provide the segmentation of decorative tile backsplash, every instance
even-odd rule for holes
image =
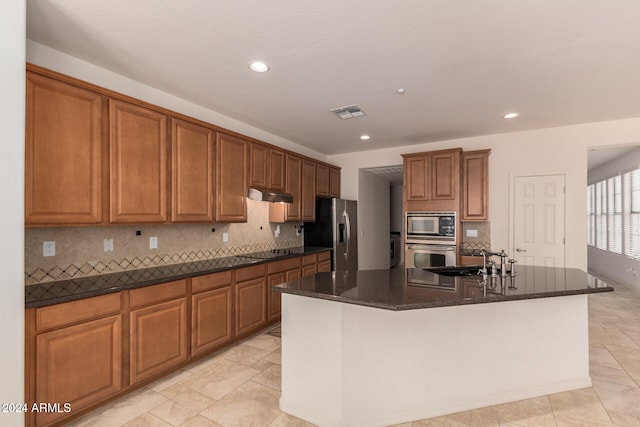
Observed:
[[[174,264],[238,255],[278,248],[303,246],[303,236],[296,234],[302,223],[273,224],[268,222],[268,203],[248,200],[248,222],[235,224],[222,223],[200,224],[128,225],[124,226],[31,228],[25,229],[25,285],[31,284]],[[52,257],[43,257],[43,245],[44,241],[55,241],[56,255]],[[113,239],[114,252],[104,252],[104,239]],[[149,249],[149,237],[157,237],[158,249]],[[274,237],[278,224],[280,229],[280,237]],[[223,242],[223,233],[228,233],[228,242]]]
[[[491,249],[490,228],[490,222],[462,222],[462,233],[461,250],[466,251],[487,249]],[[477,233],[477,237],[471,237],[467,236],[467,230],[475,230]]]

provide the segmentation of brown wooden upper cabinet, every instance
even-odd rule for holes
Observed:
[[[141,106],[113,99],[109,99],[110,150],[110,222],[115,223],[142,223],[167,222],[167,148],[167,119],[165,115]]]
[[[460,190],[460,160],[462,149],[454,149],[404,155],[405,210],[450,210],[455,211],[459,210]]]
[[[251,142],[250,147],[250,186],[265,189],[277,191],[285,191],[285,155],[283,151],[271,148],[265,145]]]
[[[215,147],[214,131],[208,128],[177,119],[172,119],[171,135],[172,147],[171,166],[172,199],[171,222],[214,222],[214,181]]]
[[[488,221],[488,158],[491,150],[479,150],[475,151],[462,152],[462,197],[463,201],[462,206],[462,221]]]
[[[287,204],[284,207],[286,221],[302,221],[302,158],[292,155],[286,154],[286,187],[285,191],[293,196],[293,203]]]
[[[316,162],[304,159],[302,167],[302,193],[301,197],[302,209],[302,221],[315,221],[315,209],[316,187]]]
[[[340,169],[321,164],[317,164],[316,171],[316,195],[319,197],[340,197]]]
[[[249,162],[249,142],[240,138],[217,132],[216,155],[216,222],[247,222],[247,199],[248,183],[247,174]]]
[[[30,225],[69,224],[97,224],[103,221],[104,170],[103,157],[106,141],[102,120],[104,97],[97,93],[27,71],[26,82],[25,206],[25,224]]]
[[[329,167],[329,172],[330,179],[329,194],[330,197],[340,198],[341,194],[341,172],[340,168]]]

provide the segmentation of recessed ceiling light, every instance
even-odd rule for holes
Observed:
[[[370,140],[370,136],[365,134],[364,134],[360,136],[360,139],[364,141]]]
[[[511,112],[506,114],[503,116],[505,119],[511,119],[515,118],[519,116],[519,114],[515,112]]]
[[[269,71],[270,67],[265,63],[261,61],[255,61],[249,62],[249,68],[253,71],[261,73]]]
[[[399,94],[404,94],[406,93],[406,89],[404,88],[399,88],[395,91]]]

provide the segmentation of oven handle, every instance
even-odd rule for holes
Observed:
[[[456,246],[451,246],[431,245],[408,245],[407,248],[409,250],[425,250],[432,251],[447,252],[454,251],[456,250]]]

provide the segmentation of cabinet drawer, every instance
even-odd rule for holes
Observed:
[[[111,294],[44,307],[36,309],[36,328],[38,332],[45,330],[105,316],[110,314],[119,313],[121,309],[121,292]]]
[[[300,257],[296,257],[294,258],[288,259],[272,262],[267,265],[268,274],[272,274],[294,269],[300,267]]]
[[[192,278],[192,292],[193,294],[230,285],[232,281],[231,275],[232,275],[231,270],[221,272]]]
[[[331,252],[329,251],[325,251],[317,254],[317,261],[320,262],[330,260],[331,256]]]
[[[155,303],[166,301],[186,296],[186,280],[181,280],[162,284],[136,289],[130,291],[130,306],[133,308]]]
[[[308,265],[315,264],[317,261],[317,254],[309,254],[311,255],[306,255],[302,257],[302,266],[306,266]]]
[[[265,276],[266,272],[266,268],[265,264],[255,265],[256,266],[242,268],[235,271],[235,279],[236,283],[242,282],[253,279],[258,278]]]

